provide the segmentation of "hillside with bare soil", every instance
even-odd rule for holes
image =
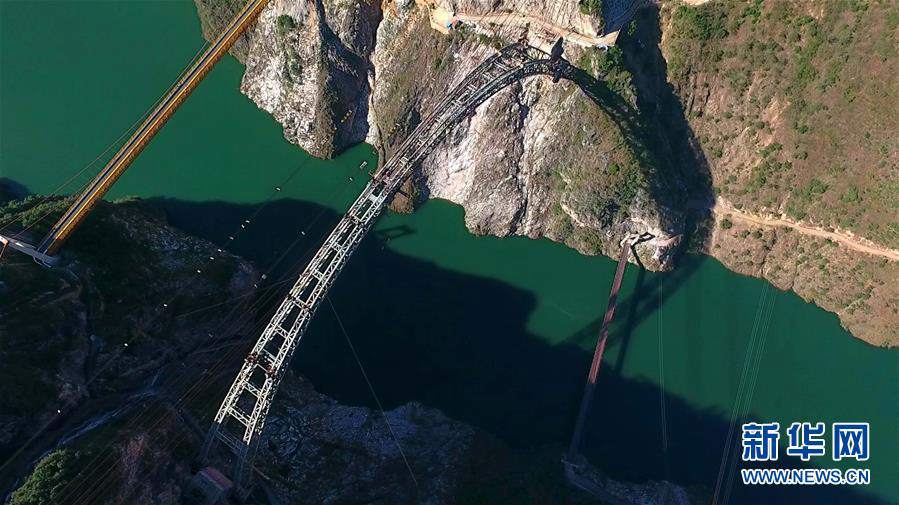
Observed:
[[[628,56],[643,91],[644,109],[652,109],[673,144],[678,165],[684,167],[688,184],[709,190],[690,194],[709,212],[704,240],[698,246],[737,271],[765,278],[840,316],[842,324],[856,336],[876,345],[899,345],[899,288],[890,280],[899,278],[899,79],[898,31],[899,3],[886,1],[770,2],[721,0],[694,5],[669,1],[656,13],[648,10],[641,16],[636,44],[630,40]],[[649,62],[654,49],[659,53],[655,68]]]
[[[641,245],[637,253],[648,269],[675,269],[678,244],[687,242],[738,272],[763,277],[840,316],[841,323],[856,336],[875,345],[899,345],[899,287],[887,280],[897,277],[899,238],[899,156],[895,132],[899,130],[899,61],[896,41],[899,3],[869,0],[775,2],[723,0],[670,1],[643,9],[617,35],[612,48],[590,47],[603,32],[604,2],[567,0],[561,3],[510,0],[497,3],[404,1],[384,4],[324,1],[318,11],[297,0],[280,0],[267,7],[249,38],[242,91],[283,124],[285,137],[313,154],[328,157],[357,142],[367,141],[386,157],[434,106],[448,88],[496,48],[521,37],[542,48],[565,32],[565,57],[597,80],[598,104],[571,84],[555,86],[534,78],[498,93],[450,134],[422,164],[402,206],[408,211],[425,198],[442,198],[464,206],[466,225],[473,233],[551,238],[587,254],[616,255],[622,236],[647,230],[657,238]],[[196,0],[207,33],[225,19],[233,0]]]

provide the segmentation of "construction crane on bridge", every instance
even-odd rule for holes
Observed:
[[[173,85],[116,153],[111,158],[98,174],[75,199],[37,247],[11,237],[0,236],[2,245],[32,256],[38,262],[49,266],[55,264],[57,260],[55,256],[64,242],[83,221],[90,211],[125,171],[219,60],[251,25],[269,0],[250,0],[202,54],[196,59]]]
[[[627,236],[620,242],[621,250],[611,288],[606,310],[602,322],[594,353],[587,377],[582,399],[568,451],[563,458],[566,476],[573,484],[589,492],[594,493],[595,489],[587,483],[581,481],[574,469],[585,464],[585,460],[581,452],[582,440],[587,420],[594,395],[600,368],[609,334],[609,330],[616,311],[619,292],[630,254],[636,245],[644,241],[652,239],[653,235],[649,233]]]
[[[530,76],[547,75],[556,83],[562,78],[577,80],[579,74],[563,57],[563,39],[559,38],[548,54],[521,41],[503,48],[469,73],[409,135],[392,158],[378,171],[303,271],[248,354],[218,411],[204,443],[202,459],[209,460],[214,450],[223,446],[232,455],[234,484],[239,490],[244,489],[271,404],[296,348],[321,302],[351,256],[393,196],[411,175],[416,165],[462,120],[501,89]],[[52,265],[61,246],[219,60],[256,19],[269,0],[250,0],[224,30],[188,68],[93,180],[82,191],[37,247],[0,234],[0,255],[8,247],[29,255],[42,264]],[[590,377],[594,384],[614,306],[631,243],[624,247],[613,287],[613,292]]]
[[[596,387],[596,381],[599,376],[599,369],[609,336],[609,329],[615,316],[615,310],[618,306],[618,292],[621,288],[621,282],[624,277],[624,270],[627,266],[627,261],[633,248],[641,242],[652,239],[653,235],[649,233],[644,233],[640,235],[626,237],[621,242],[621,252],[618,258],[618,263],[612,283],[612,288],[609,293],[609,302],[599,330],[599,337],[596,341],[596,347],[593,352],[593,360],[590,364],[590,369],[587,373],[587,383],[584,389],[584,393],[569,447],[565,460],[565,464],[577,464],[581,457],[581,442],[584,432],[584,428],[593,398],[593,392]]]

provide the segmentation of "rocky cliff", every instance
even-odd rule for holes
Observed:
[[[477,234],[543,236],[566,243],[584,253],[617,255],[621,239],[632,233],[651,232],[656,238],[640,245],[641,260],[652,268],[669,268],[684,228],[680,188],[660,175],[661,167],[640,137],[626,134],[621,122],[636,122],[637,114],[627,82],[603,95],[606,101],[594,101],[573,83],[552,84],[547,77],[537,77],[512,86],[492,97],[454,131],[423,164],[410,190],[418,198],[443,198],[465,207],[467,226]],[[545,47],[553,36],[524,26],[505,31],[475,26],[462,26],[447,36],[432,29],[428,5],[407,1],[378,5],[360,1],[307,3],[296,0],[272,0],[251,32],[242,91],[283,124],[285,137],[317,156],[327,156],[365,139],[387,157],[450,88],[501,44],[525,36]],[[578,10],[573,1],[567,9],[551,3],[542,6],[562,21],[596,32],[596,20]],[[596,76],[616,69],[617,62],[597,50],[588,51],[572,46],[569,57],[595,63]],[[197,7],[206,27],[223,18],[223,10],[200,0]],[[472,2],[444,7],[479,14],[497,6]],[[538,2],[527,2],[527,8],[539,9]]]
[[[412,403],[386,411],[342,405],[315,391],[303,377],[288,374],[266,428],[265,440],[256,459],[256,488],[245,503],[381,503],[402,504],[507,503],[541,502],[583,504],[597,503],[595,498],[564,483],[556,453],[540,456],[538,463],[513,451],[483,431],[445,417],[441,412]],[[67,503],[78,496],[91,498],[92,502],[146,505],[196,503],[199,498],[192,483],[192,460],[203,440],[178,418],[164,416],[150,429],[125,418],[122,429],[105,431],[102,445],[78,444],[49,453],[11,497],[11,505],[38,503]],[[621,505],[686,505],[699,502],[695,495],[663,480],[636,484],[615,482],[596,470],[585,468],[581,481],[603,486],[603,496]],[[104,474],[92,473],[101,457],[108,471]],[[91,488],[78,485],[86,477],[82,472],[89,472]]]
[[[375,33],[380,19],[380,10],[375,3],[349,1],[320,3],[286,0],[273,0],[260,16],[254,30],[232,49],[232,53],[246,64],[246,72],[240,90],[283,125],[285,138],[319,157],[329,157],[349,146],[363,141],[366,137],[370,67],[369,58],[374,48]],[[219,2],[204,0],[197,2],[204,33],[208,37],[222,29],[241,2]]]
[[[191,415],[209,416],[232,378],[220,359],[232,354],[239,360],[246,341],[225,336],[240,331],[240,318],[231,317],[232,306],[250,298],[259,276],[252,264],[168,226],[162,213],[137,200],[114,203],[101,202],[64,250],[62,269],[49,270],[17,256],[0,264],[0,367],[4,371],[0,392],[0,455],[4,460],[31,435],[39,434],[0,481],[0,491],[13,483],[6,478],[27,473],[31,462],[46,454],[37,468],[10,497],[12,504],[93,502],[154,504],[190,503],[191,465],[201,442],[199,423]],[[476,452],[498,443],[473,428],[415,403],[385,412],[342,405],[316,392],[302,377],[289,375],[266,427],[268,444],[261,448],[260,466],[271,478],[265,489],[279,503],[318,503],[384,501],[388,503],[452,503],[473,471]],[[28,228],[39,236],[46,220],[38,217],[63,211],[69,200],[34,196],[21,200],[0,201],[0,215],[8,225]],[[12,197],[0,184],[0,198]],[[53,419],[48,431],[37,430]]]
[[[642,11],[609,52],[566,42],[566,58],[599,80],[585,87],[537,76],[498,92],[453,131],[421,165],[411,186],[394,203],[394,209],[410,210],[424,198],[443,198],[465,207],[465,223],[473,233],[551,238],[587,254],[617,255],[622,237],[649,231],[655,238],[637,247],[640,261],[651,269],[668,269],[684,237],[690,236],[694,249],[713,255],[738,272],[764,277],[839,315],[842,323],[859,337],[880,346],[899,343],[899,292],[882,279],[897,275],[895,147],[888,140],[896,121],[884,99],[895,94],[895,33],[893,5],[838,1],[821,10],[812,2],[776,6],[722,2],[672,2]],[[524,0],[495,2],[402,0],[394,2],[272,0],[249,37],[242,91],[283,124],[286,138],[314,154],[326,157],[364,138],[386,158],[455,83],[496,48],[521,37],[544,48],[557,36],[528,16],[587,35],[600,33],[602,9],[594,2]],[[196,0],[205,31],[226,15],[230,4]],[[881,77],[864,86],[850,78],[864,62]],[[433,17],[436,11],[467,17],[448,31]],[[822,231],[839,233],[835,248],[821,248]],[[875,177],[865,178],[865,167],[873,167]],[[838,124],[853,125],[840,134]],[[857,254],[872,249],[884,254]]]
[[[528,458],[481,430],[448,418],[438,410],[410,402],[382,413],[374,409],[342,405],[319,393],[302,377],[289,375],[281,389],[282,395],[273,407],[258,461],[263,462],[270,494],[275,495],[281,503],[360,503],[381,502],[393,504],[514,503],[541,502],[560,503],[595,503],[595,497],[566,485],[557,462],[558,452],[541,456],[538,462]],[[696,496],[667,481],[652,481],[636,484],[615,481],[585,464],[581,480],[601,486],[604,494],[611,502],[623,505],[686,505],[699,502]],[[523,479],[515,475],[521,472],[541,474],[538,479]]]
[[[698,167],[714,203],[701,249],[716,257],[734,271],[765,278],[838,315],[843,325],[857,336],[877,346],[899,346],[899,285],[888,280],[899,278],[899,149],[897,145],[899,81],[899,53],[897,41],[899,8],[895,2],[741,2],[722,0],[695,7],[678,3],[665,4],[660,12],[647,12],[629,53],[644,66],[660,64],[655,74],[663,80],[654,85],[644,78],[664,131],[683,131],[679,144],[696,148],[679,152],[682,165]]]
[[[258,275],[253,266],[203,240],[192,237],[169,226],[164,215],[141,201],[131,200],[114,203],[100,202],[64,250],[61,268],[46,269],[20,255],[8,255],[0,266],[0,364],[4,376],[0,384],[0,456],[4,461],[31,437],[35,437],[0,475],[0,493],[4,493],[47,450],[70,445],[100,447],[114,439],[84,441],[118,420],[127,419],[147,402],[157,398],[168,375],[162,372],[214,335],[221,336],[220,322],[228,310],[224,302],[252,295]],[[6,224],[22,230],[27,241],[40,236],[71,201],[62,198],[33,196],[0,204],[0,215]],[[16,503],[63,503],[51,497],[41,498],[44,488],[23,494]],[[58,467],[71,460],[59,456],[51,466]]]
[[[193,474],[204,431],[231,380],[252,333],[232,311],[238,303],[251,307],[258,274],[252,264],[169,226],[163,213],[137,200],[101,203],[65,247],[61,269],[49,270],[15,255],[0,265],[0,366],[4,372],[0,390],[0,455],[5,459],[30,436],[36,436],[0,477],[0,491],[16,489],[9,497],[11,504],[61,503],[194,504]],[[304,378],[288,373],[268,420],[257,463],[260,485],[249,503],[484,503],[510,502],[510,496],[554,496],[568,503],[591,503],[590,496],[565,485],[558,463],[559,447],[530,460],[480,429],[453,420],[436,410],[412,402],[385,411],[342,404],[315,391]],[[64,211],[68,199],[34,197],[0,203],[2,221],[40,235],[50,220],[39,217]],[[624,503],[684,505],[684,492],[670,483],[620,484],[595,474]],[[538,480],[520,477],[540,473]],[[0,185],[0,198],[8,197]]]
[[[429,503],[436,504],[455,502],[461,487],[474,473],[476,455],[490,445],[498,447],[498,443],[471,427],[448,418],[438,411],[412,402],[382,413],[372,409],[342,405],[316,392],[307,381],[290,375],[282,387],[283,394],[274,408],[266,428],[266,442],[258,460],[264,462],[265,472],[271,476],[270,486],[283,503],[333,503],[382,501],[399,504]]]
[[[185,307],[201,304],[212,304],[252,292],[256,270],[248,263],[166,225],[164,216],[135,200],[113,204],[101,203],[67,247],[64,269],[50,270],[18,257],[0,265],[0,315],[0,366],[4,371],[0,399],[4,407],[0,422],[0,451],[5,452],[43,423],[55,417],[57,410],[67,410],[83,403],[143,387],[166,362],[205,339],[218,323],[215,319],[176,317]],[[28,226],[40,236],[38,216],[62,211],[69,200],[33,197],[0,205],[3,220]],[[217,257],[215,265],[205,267],[207,257]]]
[[[603,95],[605,100],[595,102],[572,82],[553,84],[548,77],[534,77],[506,88],[484,103],[469,119],[459,124],[423,163],[414,183],[420,197],[442,198],[464,206],[468,229],[480,234],[542,236],[568,244],[587,254],[617,254],[623,236],[648,231],[657,238],[641,246],[645,262],[657,268],[670,266],[670,255],[684,226],[676,207],[678,190],[660,176],[660,166],[641,138],[628,132],[628,127],[636,128],[636,117],[626,84]],[[389,154],[451,87],[506,40],[514,40],[527,32],[486,34],[469,27],[460,27],[448,37],[430,28],[427,9],[411,2],[386,15],[378,30],[378,41],[373,59],[375,82],[371,103],[369,142]],[[607,55],[571,49],[570,58],[596,59],[613,70],[615,65]]]

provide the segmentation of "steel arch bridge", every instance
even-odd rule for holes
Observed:
[[[507,46],[488,58],[466,76],[412,132],[389,161],[378,171],[327,238],[303,271],[246,357],[218,411],[204,443],[202,459],[209,460],[214,451],[223,451],[233,460],[231,473],[237,488],[248,481],[254,455],[260,441],[268,412],[292,357],[313,316],[346,263],[393,196],[413,173],[414,168],[449,132],[458,123],[494,94],[513,83],[535,75],[550,75],[556,83],[560,78],[573,79],[576,72],[555,50],[562,48],[557,44],[552,56],[523,42]]]

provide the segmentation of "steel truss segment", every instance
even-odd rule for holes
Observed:
[[[253,395],[258,399],[260,396],[261,392],[262,391],[250,382],[249,381],[245,383],[244,388],[246,391]]]
[[[243,452],[245,448],[242,443],[225,432],[220,431],[216,434],[216,438],[230,448],[236,453]]]
[[[387,202],[411,175],[416,164],[462,119],[501,88],[528,75],[547,74],[563,70],[559,62],[551,62],[545,52],[520,44],[513,44],[487,59],[460,81],[431,114],[424,118],[400,146],[393,157],[377,172],[322,244],[289,291],[253,347],[222,402],[204,446],[204,459],[215,442],[222,442],[235,456],[234,474],[235,484],[239,487],[249,468],[264,427],[268,412],[287,367],[311,319],[346,263],[385,208]],[[233,418],[245,427],[240,441],[221,428],[227,417]],[[254,372],[258,378],[261,370],[265,379],[260,387],[252,382]],[[252,410],[242,410],[251,403]]]
[[[235,419],[246,427],[250,427],[250,420],[249,416],[239,409],[238,407],[234,406],[229,411],[229,415]]]
[[[279,361],[277,355],[273,354],[269,351],[265,349],[260,350],[260,355],[265,358],[268,363],[268,366],[275,366],[279,364]]]

